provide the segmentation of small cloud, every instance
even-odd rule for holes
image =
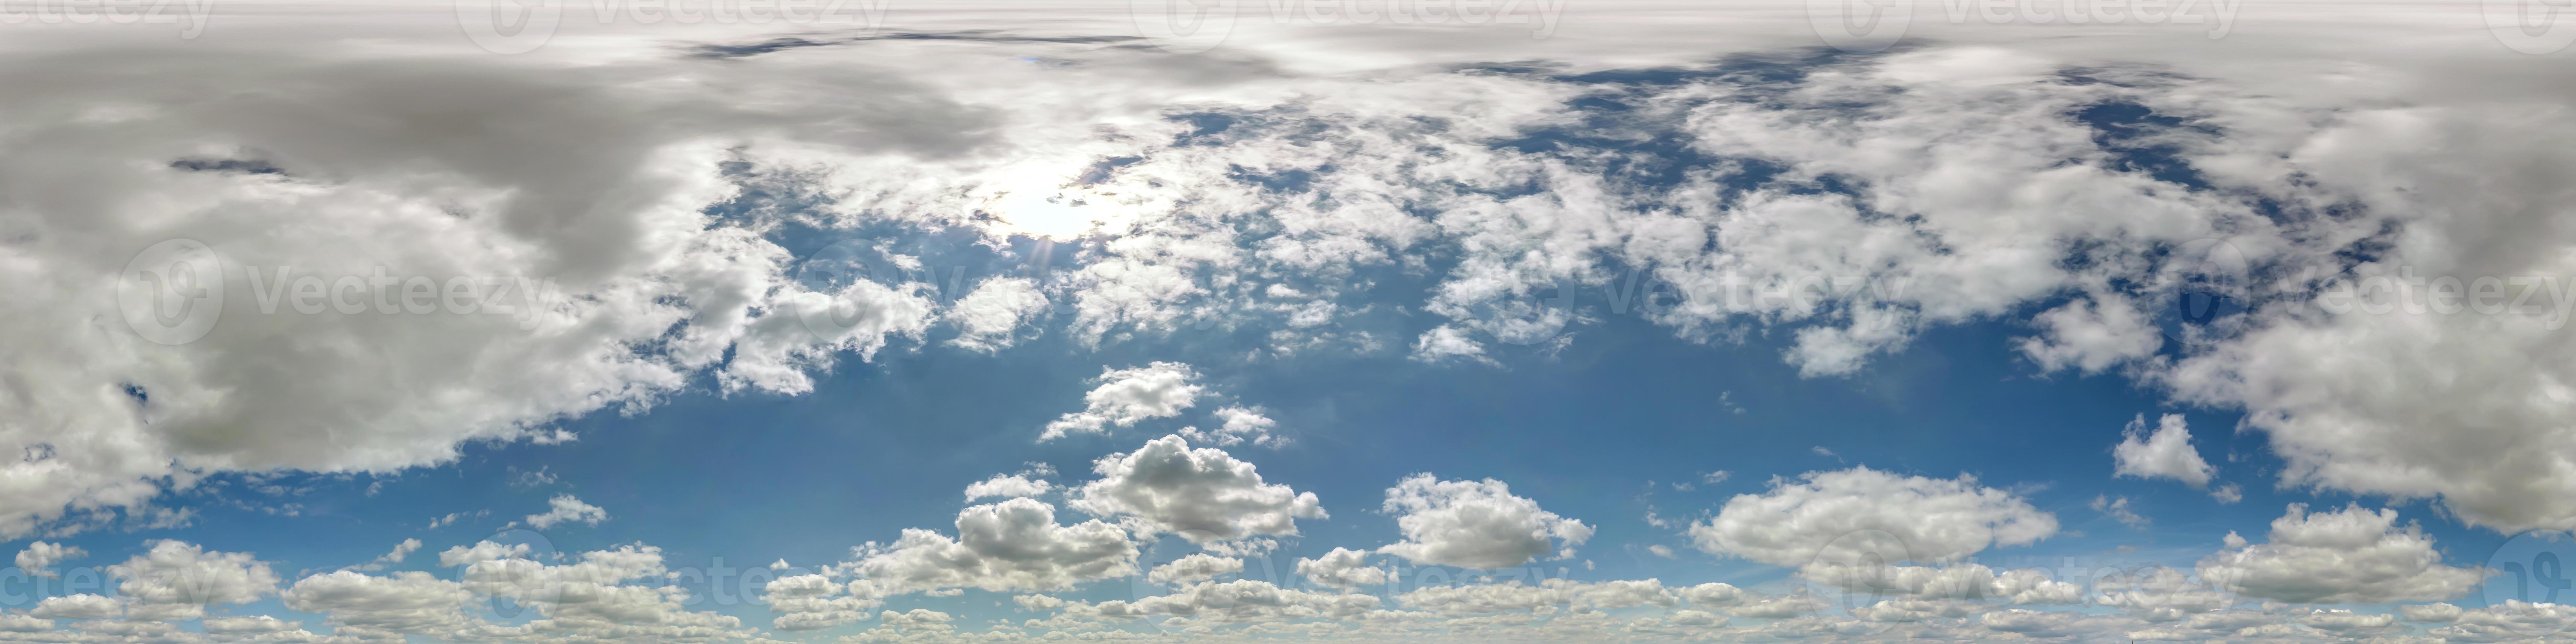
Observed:
[[[562,523],[579,522],[594,526],[608,519],[608,513],[602,508],[584,502],[569,494],[560,494],[550,500],[551,509],[544,513],[525,516],[524,520],[531,528],[544,529]]]
[[[2241,501],[2243,497],[2241,487],[2233,483],[2223,485],[2211,490],[2210,495],[2221,504],[2231,504]]]
[[[1675,552],[1668,546],[1658,544],[1648,546],[1647,550],[1651,553],[1658,556],[1669,559],[1677,558]]]
[[[2103,514],[2107,517],[2134,528],[2143,530],[2151,521],[2130,509],[2130,499],[2123,497],[2114,498],[2098,495],[2089,503],[2092,509]]]

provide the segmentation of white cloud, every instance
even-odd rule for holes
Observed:
[[[1150,581],[1167,584],[1196,582],[1211,579],[1220,575],[1244,572],[1244,561],[1238,558],[1218,557],[1203,553],[1193,553],[1152,569],[1147,576]]]
[[[253,635],[295,630],[301,627],[301,622],[287,621],[264,615],[255,616],[213,617],[204,619],[201,626],[208,635]]]
[[[1254,467],[1216,448],[1190,448],[1184,438],[1176,435],[1152,440],[1134,452],[1101,457],[1093,467],[1102,478],[1076,489],[1069,506],[1103,517],[1120,517],[1129,530],[1141,536],[1176,533],[1195,543],[1233,541],[1257,535],[1298,535],[1295,520],[1327,518],[1315,494],[1297,492],[1285,485],[1265,483]]]
[[[1032,279],[1014,277],[995,277],[984,280],[972,291],[957,300],[943,318],[958,328],[959,335],[949,343],[969,349],[990,352],[1010,347],[1016,343],[1018,330],[1048,311],[1050,302]]]
[[[54,620],[23,614],[0,614],[0,633],[35,633],[55,630],[57,624]]]
[[[2098,495],[2090,502],[2089,507],[2107,517],[2133,528],[2144,529],[2151,521],[2145,517],[2138,514],[2130,508],[2130,499],[2126,497],[2111,498],[2106,495]]]
[[[1247,442],[1260,446],[1277,447],[1281,441],[1270,432],[1276,425],[1276,421],[1266,416],[1260,407],[1227,406],[1213,412],[1223,422],[1216,431],[1204,431],[1194,428],[1185,428],[1179,433],[1194,442],[1224,446],[1230,446]]]
[[[1646,606],[1670,608],[1678,604],[1679,596],[1656,580],[1581,582],[1564,579],[1547,579],[1534,586],[1517,582],[1425,587],[1398,595],[1394,599],[1405,606],[1444,613],[1469,615],[1530,610],[1548,606],[1570,606],[1598,610],[1616,610]]]
[[[1689,533],[1700,550],[1779,566],[1799,567],[1817,563],[1839,565],[1873,562],[1951,562],[1998,545],[2026,545],[2057,533],[2057,519],[2010,492],[1983,487],[1972,476],[1944,479],[1900,475],[1858,467],[1846,470],[1807,473],[1796,479],[1775,479],[1767,493],[1737,495],[1724,504],[1715,517],[1692,524]]]
[[[46,619],[67,619],[76,620],[114,618],[122,614],[124,608],[114,600],[100,595],[83,593],[50,597],[40,600],[35,608],[30,610],[29,616]]]
[[[388,563],[402,563],[409,554],[420,549],[424,545],[417,539],[407,538],[386,554],[379,557],[376,561]]]
[[[1032,497],[1041,496],[1051,491],[1056,487],[1051,483],[1040,480],[1035,480],[1023,475],[997,475],[988,479],[971,484],[965,489],[964,494],[968,501],[997,497],[1003,498]]]
[[[1388,490],[1383,510],[1395,515],[1404,541],[1379,548],[1379,552],[1400,556],[1420,564],[1492,569],[1523,565],[1538,558],[1571,556],[1573,547],[1587,541],[1595,530],[1589,525],[1542,510],[1534,500],[1510,494],[1507,484],[1489,478],[1481,481],[1442,481],[1427,473],[1412,475]]]
[[[58,578],[59,572],[48,569],[55,563],[86,556],[88,552],[82,548],[38,540],[30,542],[28,546],[15,556],[14,561],[16,566],[31,575],[48,578]]]
[[[1094,603],[1066,602],[1059,609],[1068,615],[1086,618],[1115,620],[1162,616],[1176,616],[1188,619],[1178,624],[1224,624],[1286,621],[1311,618],[1342,619],[1356,618],[1379,606],[1379,598],[1355,593],[1328,593],[1284,589],[1263,580],[1236,580],[1223,582],[1200,582],[1182,585],[1166,595]],[[1175,626],[1175,622],[1166,622],[1162,625]]]
[[[1127,427],[1145,419],[1173,417],[1194,405],[1204,387],[1190,382],[1199,375],[1188,365],[1175,362],[1155,362],[1146,366],[1127,369],[1107,369],[1095,380],[1101,384],[1085,395],[1086,407],[1083,411],[1066,414],[1046,427],[1039,440],[1052,440],[1070,433],[1102,433],[1109,426]]]
[[[1367,566],[1365,560],[1369,552],[1336,547],[1321,557],[1311,559],[1299,558],[1295,565],[1295,572],[1316,585],[1344,589],[1382,584],[1391,578],[1390,572],[1383,568]]]
[[[2162,416],[2152,435],[2147,433],[2143,414],[2133,420],[2123,432],[2125,438],[2114,449],[2117,475],[2144,478],[2171,478],[2185,482],[2196,488],[2207,487],[2215,470],[2200,457],[2192,442],[2183,417],[2178,414],[2167,414]]]
[[[530,527],[541,530],[565,523],[583,523],[594,526],[608,519],[608,513],[602,508],[588,504],[569,494],[559,494],[549,500],[550,508],[547,512],[525,516],[524,520]]]
[[[2398,529],[2394,509],[2366,510],[2354,505],[2339,511],[2308,513],[2303,504],[2292,504],[2284,516],[2272,522],[2268,542],[2252,545],[2231,531],[2227,548],[2199,562],[2198,574],[2224,588],[2250,597],[2292,603],[2369,603],[2447,600],[2472,590],[2488,572],[2443,565],[2432,540],[2412,525]]]
[[[896,593],[963,587],[995,591],[1020,589],[1051,590],[1066,588],[1081,582],[1136,574],[1137,548],[1119,527],[1095,520],[1067,526],[1055,524],[1054,506],[1032,499],[1016,498],[992,504],[972,506],[960,512],[956,521],[957,537],[951,538],[930,530],[905,529],[901,538],[888,546],[870,545],[860,549],[861,558],[852,565],[858,574]]]
[[[267,563],[258,561],[249,554],[204,551],[200,546],[173,540],[155,542],[149,551],[108,568],[109,575],[119,580],[117,589],[120,596],[137,604],[187,604],[250,603],[275,592],[280,580]]]
[[[300,579],[281,596],[285,606],[293,610],[326,615],[336,625],[398,633],[432,633],[464,626],[466,619],[460,608],[472,596],[462,584],[417,571],[397,572],[387,576],[367,575],[352,571],[337,571]]]

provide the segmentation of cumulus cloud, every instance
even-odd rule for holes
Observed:
[[[1257,446],[1275,447],[1280,444],[1280,439],[1271,433],[1277,422],[1266,416],[1260,407],[1227,406],[1213,412],[1223,423],[1214,431],[1200,430],[1194,427],[1182,429],[1181,435],[1195,442],[1220,446],[1229,446],[1248,442]]]
[[[2206,487],[2212,478],[2214,469],[2202,459],[2193,445],[2184,418],[2178,414],[2166,414],[2161,417],[2157,427],[2151,434],[2147,432],[2145,417],[2141,415],[2134,419],[2123,432],[2124,438],[2114,449],[2117,476],[2145,478],[2170,478],[2182,481],[2196,488]]]
[[[35,576],[50,578],[57,578],[60,573],[49,569],[54,563],[86,556],[88,552],[82,548],[38,540],[30,542],[28,546],[15,556],[14,562],[17,567]]]
[[[1158,583],[1186,583],[1202,581],[1226,574],[1243,572],[1244,568],[1243,560],[1231,557],[1219,557],[1203,553],[1193,553],[1152,569],[1147,576],[1148,580]]]
[[[1095,462],[1094,470],[1102,477],[1075,490],[1070,506],[1098,516],[1119,517],[1129,530],[1143,537],[1174,532],[1196,543],[1231,541],[1259,535],[1298,535],[1295,519],[1326,519],[1317,496],[1309,492],[1297,492],[1285,485],[1265,483],[1254,466],[1216,448],[1190,448],[1184,438],[1176,435],[1152,440],[1134,452],[1105,456]]]
[[[526,524],[535,529],[546,529],[562,523],[582,523],[594,526],[608,519],[608,512],[602,508],[588,504],[569,494],[559,494],[549,500],[550,509],[545,512],[526,516],[524,520]]]
[[[1798,567],[1816,563],[1848,565],[1870,562],[1951,562],[1999,545],[2026,545],[2057,533],[2055,515],[2037,509],[2013,493],[1981,486],[1971,475],[1945,479],[1901,475],[1858,467],[1848,470],[1811,472],[1792,479],[1774,479],[1770,491],[1734,496],[1723,505],[1716,516],[1694,523],[1688,531],[1700,550],[1779,566]]]
[[[2474,588],[2488,572],[2444,565],[2433,541],[2416,526],[2396,527],[2397,513],[2392,509],[2367,510],[2354,505],[2339,511],[2309,513],[2303,504],[2291,504],[2284,516],[2272,522],[2267,543],[2251,543],[2232,532],[2227,537],[2227,548],[2199,562],[2198,573],[2223,588],[2255,598],[2292,603],[2376,603],[2398,601],[2439,601],[2454,598]]]
[[[472,596],[461,583],[439,579],[427,572],[407,571],[384,576],[369,575],[351,571],[337,571],[300,579],[280,596],[288,609],[325,615],[335,624],[394,633],[434,633],[463,626],[467,621],[460,609]]]
[[[214,617],[203,619],[202,626],[205,632],[210,635],[253,635],[294,630],[301,628],[301,622],[287,621],[264,615],[250,616]]]
[[[952,538],[926,529],[907,529],[893,544],[863,546],[852,569],[864,577],[896,593],[965,587],[994,591],[1063,589],[1084,581],[1136,574],[1138,550],[1122,528],[1096,520],[1067,526],[1055,524],[1055,507],[1033,499],[1015,498],[992,504],[973,506],[961,511],[956,521],[957,537]]]
[[[1369,552],[1337,547],[1320,557],[1311,559],[1299,558],[1295,565],[1295,572],[1314,584],[1321,586],[1345,589],[1386,583],[1393,575],[1384,568],[1368,566],[1365,561]]]
[[[1016,333],[1048,310],[1049,300],[1032,279],[1018,277],[994,277],[979,283],[975,289],[957,300],[943,317],[958,329],[958,336],[949,343],[968,349],[991,352],[1010,347],[1017,342]]]
[[[1540,558],[1571,556],[1574,547],[1590,539],[1595,529],[1579,521],[1542,510],[1534,500],[1512,495],[1506,483],[1491,479],[1479,481],[1444,481],[1424,472],[1406,478],[1388,490],[1383,510],[1395,515],[1404,541],[1382,547],[1377,551],[1400,556],[1420,564],[1489,569],[1519,566]]]
[[[1002,498],[1033,497],[1046,494],[1055,488],[1054,484],[1041,480],[1035,480],[1025,475],[997,475],[988,479],[971,484],[965,489],[964,494],[968,501],[998,497]]]
[[[43,598],[28,614],[36,618],[80,620],[113,618],[121,615],[123,611],[122,605],[110,598],[94,594],[81,593]]]
[[[173,540],[163,540],[154,543],[148,551],[108,568],[109,575],[119,580],[118,594],[137,605],[152,604],[178,605],[185,604],[249,603],[276,592],[280,580],[267,563],[258,561],[250,554],[207,551],[196,545]]]
[[[1269,582],[1256,580],[1237,580],[1221,582],[1208,581],[1182,585],[1166,595],[1094,603],[1066,602],[1055,605],[1065,616],[1104,620],[1122,620],[1161,616],[1184,617],[1182,625],[1275,622],[1314,618],[1343,619],[1357,618],[1380,606],[1379,598],[1365,594],[1316,592],[1282,588]]]
[[[1085,395],[1086,406],[1084,411],[1068,413],[1047,425],[1040,437],[1041,441],[1052,440],[1070,433],[1102,433],[1109,426],[1127,427],[1146,419],[1172,417],[1194,405],[1204,388],[1192,382],[1199,374],[1188,365],[1174,362],[1155,362],[1146,366],[1126,369],[1107,369],[1095,380],[1101,384]]]

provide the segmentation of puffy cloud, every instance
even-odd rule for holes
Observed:
[[[1451,614],[1482,614],[1531,610],[1549,606],[1568,606],[1604,610],[1616,610],[1643,606],[1674,607],[1679,597],[1658,580],[1581,582],[1564,579],[1546,579],[1534,587],[1514,581],[1504,583],[1425,587],[1396,596],[1394,600],[1408,607]]]
[[[988,479],[971,484],[965,489],[964,494],[968,501],[997,497],[1004,498],[1033,497],[1043,495],[1053,490],[1055,486],[1051,483],[1040,480],[1035,480],[1025,475],[997,475]]]
[[[2425,604],[2399,605],[2395,608],[2409,622],[2445,623],[2456,620],[2463,615],[2463,608],[2447,603],[2436,602]]]
[[[1941,567],[1852,564],[1819,561],[1800,569],[1801,577],[1853,591],[1886,596],[1927,600],[2006,600],[2016,604],[2073,604],[2081,601],[2082,585],[2055,580],[2043,569],[2027,569],[1998,572],[1980,564],[1959,564]]]
[[[460,627],[467,621],[459,608],[473,596],[458,582],[444,580],[422,571],[404,571],[385,576],[367,575],[352,571],[337,571],[300,579],[280,596],[286,606],[293,610],[327,615],[334,624],[397,633],[431,633]]]
[[[43,598],[37,606],[29,611],[29,615],[37,618],[82,620],[114,618],[122,614],[124,607],[114,600],[100,595],[84,593]]]
[[[583,523],[595,526],[609,518],[607,511],[602,508],[586,503],[569,494],[559,494],[549,500],[550,509],[546,512],[527,516],[524,520],[530,527],[541,530],[565,523]]]
[[[1146,366],[1126,369],[1107,369],[1095,380],[1101,384],[1085,395],[1086,408],[1082,411],[1069,413],[1048,424],[1040,437],[1041,441],[1052,440],[1070,433],[1101,433],[1109,426],[1127,427],[1146,419],[1173,417],[1194,405],[1204,387],[1190,382],[1199,376],[1189,365],[1175,362],[1155,362]]]
[[[861,558],[852,565],[855,572],[897,593],[960,587],[997,591],[1020,589],[1051,590],[1067,588],[1084,581],[1135,574],[1138,551],[1122,528],[1095,520],[1067,526],[1055,524],[1055,507],[1033,499],[1015,498],[992,504],[972,506],[960,512],[956,521],[957,537],[951,538],[930,530],[905,529],[901,538],[889,545],[870,544],[860,549]]]
[[[1386,583],[1392,576],[1385,568],[1367,566],[1365,562],[1368,552],[1336,547],[1321,557],[1312,559],[1298,558],[1294,571],[1316,585],[1337,588],[1352,588]]]
[[[1276,421],[1264,415],[1262,409],[1255,407],[1227,406],[1213,412],[1223,422],[1216,431],[1203,431],[1193,427],[1182,430],[1181,435],[1195,442],[1220,446],[1228,446],[1248,442],[1259,446],[1277,447],[1281,440],[1270,432],[1276,425]]]
[[[51,578],[58,577],[59,573],[48,569],[56,562],[87,556],[87,551],[82,548],[38,540],[30,542],[28,546],[15,556],[14,562],[17,567],[35,576]]]
[[[513,544],[505,545],[489,541],[479,541],[469,546],[454,546],[440,554],[440,566],[447,567],[470,566],[479,562],[525,556],[532,550],[525,544]]]
[[[1107,455],[1095,462],[1094,469],[1102,478],[1079,487],[1069,505],[1095,515],[1120,517],[1128,528],[1141,536],[1175,532],[1196,543],[1231,541],[1257,535],[1297,535],[1295,518],[1321,519],[1326,517],[1315,494],[1297,492],[1283,484],[1266,484],[1253,466],[1215,448],[1191,448],[1183,437],[1173,435],[1150,441],[1133,453]]]
[[[2443,565],[2432,540],[2414,526],[2396,527],[2397,513],[2392,509],[2368,510],[2352,505],[2340,511],[2308,513],[2304,504],[2291,504],[2284,516],[2273,521],[2267,543],[2252,544],[2230,532],[2227,548],[2199,562],[2198,573],[2220,587],[2251,597],[2291,603],[2376,603],[2398,601],[2441,601],[2466,593],[2485,577],[2486,572]]]
[[[275,592],[280,580],[267,563],[257,561],[248,553],[209,552],[196,545],[173,540],[155,542],[150,550],[109,568],[109,574],[121,581],[117,588],[121,596],[137,604],[187,604],[250,603]]]
[[[35,633],[55,630],[56,624],[55,620],[22,614],[0,614],[0,632],[11,633]]]
[[[1182,585],[1166,595],[1095,603],[1066,602],[1059,607],[1067,615],[1082,618],[1115,620],[1162,616],[1186,618],[1188,622],[1164,622],[1166,627],[1194,624],[1223,624],[1284,621],[1311,618],[1354,619],[1380,606],[1378,597],[1352,593],[1326,593],[1284,589],[1265,581],[1236,580],[1223,582],[1200,582]]]
[[[417,539],[407,538],[402,542],[396,545],[392,550],[376,559],[376,562],[385,563],[402,563],[409,554],[422,548],[423,544]]]
[[[302,623],[282,620],[266,615],[255,616],[213,617],[203,619],[202,626],[205,632],[210,635],[252,635],[300,629]]]
[[[2012,493],[1982,486],[1971,476],[1946,479],[1899,475],[1858,467],[1847,470],[1807,473],[1796,479],[1775,479],[1767,493],[1736,495],[1723,505],[1716,516],[1693,524],[1688,532],[1701,550],[1779,566],[1850,565],[1884,562],[1950,562],[1980,552],[1993,545],[2026,545],[2057,533],[2057,519]]]
[[[2162,416],[2157,427],[2152,434],[2147,433],[2143,414],[2134,419],[2124,431],[2124,438],[2114,449],[2117,475],[2142,478],[2171,478],[2185,482],[2196,488],[2207,487],[2215,469],[2202,459],[2193,445],[2184,418],[2178,414],[2167,414]]]
[[[784,577],[769,582],[763,589],[772,612],[782,614],[772,620],[773,627],[782,631],[812,631],[866,619],[871,611],[882,606],[884,593],[872,581],[856,580],[846,585],[835,582],[825,575],[809,574]]]
[[[1149,580],[1158,583],[1187,583],[1207,580],[1224,574],[1239,573],[1245,569],[1243,559],[1228,557],[1218,557],[1203,553],[1193,553],[1152,569],[1147,576]]]
[[[1016,277],[993,277],[980,282],[975,289],[957,300],[943,317],[957,328],[959,333],[950,343],[967,349],[991,352],[1015,345],[1017,331],[1047,311],[1051,303],[1032,279]]]
[[[1420,564],[1490,569],[1518,566],[1543,557],[1572,555],[1572,547],[1583,543],[1594,533],[1592,526],[1542,510],[1534,500],[1512,495],[1506,483],[1491,479],[1479,481],[1442,481],[1427,473],[1411,475],[1389,490],[1382,509],[1395,515],[1405,540],[1379,548],[1379,552],[1401,556]]]

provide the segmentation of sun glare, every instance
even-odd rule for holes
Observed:
[[[1056,187],[1049,182],[1031,181],[999,191],[987,201],[985,212],[999,221],[999,231],[1055,241],[1069,241],[1078,239],[1098,226],[1106,213],[1105,205],[1085,200],[1090,196],[1083,190]]]

